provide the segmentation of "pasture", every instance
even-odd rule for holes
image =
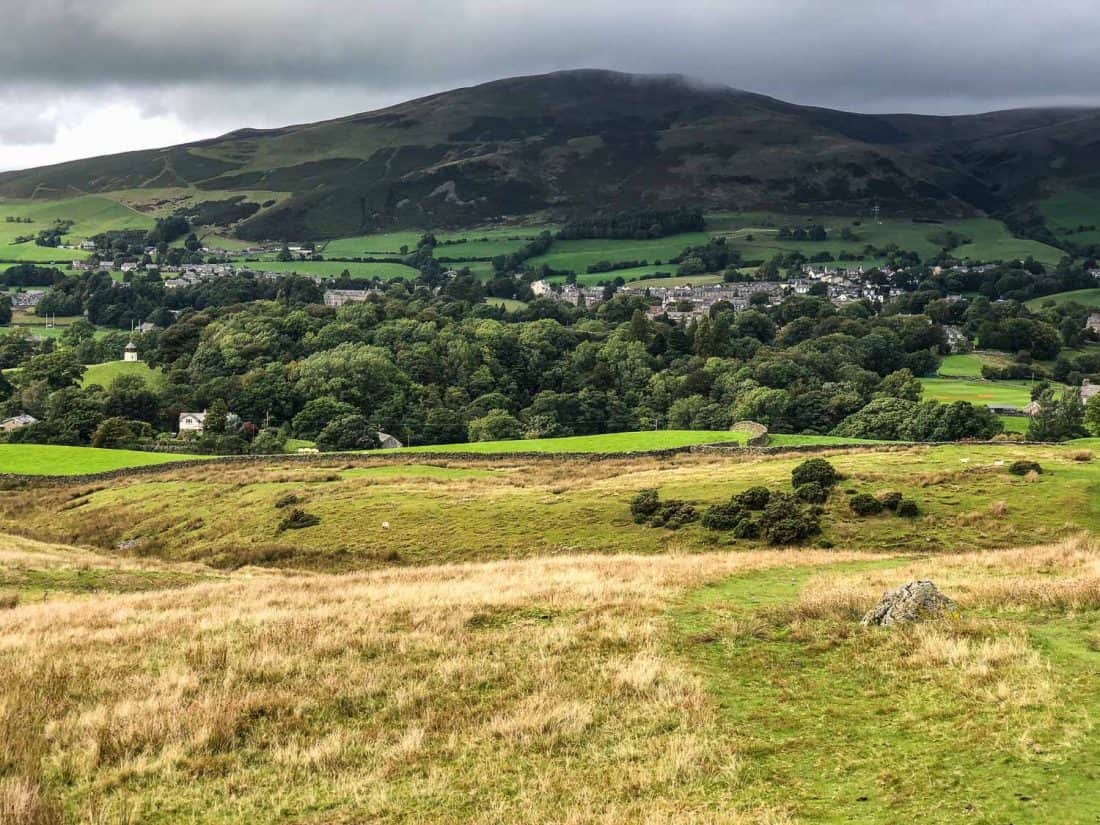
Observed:
[[[962,445],[839,452],[828,457],[844,477],[825,505],[820,546],[771,548],[693,523],[677,531],[634,524],[627,503],[644,487],[704,508],[757,484],[784,490],[803,454],[624,456],[604,461],[340,456],[314,464],[275,458],[259,466],[180,465],[154,477],[7,490],[0,502],[0,754],[0,821],[233,824],[256,822],[577,822],[736,825],[917,819],[923,822],[1088,822],[1100,805],[1094,771],[1100,752],[1090,721],[1100,708],[1100,548],[1080,531],[1100,528],[1090,502],[1100,468],[1076,446]],[[862,629],[858,621],[885,590],[914,579],[931,579],[959,605],[954,615],[913,627]],[[915,521],[891,514],[856,517],[847,504],[852,493],[899,490],[920,505]],[[278,526],[290,506],[318,517],[311,527],[284,531]],[[1043,475],[1024,479],[1004,466],[1019,457],[1041,462]]]
[[[81,475],[198,459],[200,456],[52,445],[14,444],[0,444],[0,474],[20,474],[34,476],[58,476]]]
[[[1100,196],[1093,192],[1081,191],[1065,191],[1044,199],[1040,203],[1040,210],[1048,225],[1054,233],[1061,240],[1079,244],[1093,244],[1100,243]]]
[[[124,375],[129,376],[136,376],[142,378],[150,388],[158,388],[163,386],[168,379],[162,371],[154,369],[142,362],[113,361],[98,364],[88,365],[81,381],[82,386],[86,387],[95,384],[106,388],[117,378]]]
[[[65,236],[66,243],[77,242],[109,230],[152,228],[154,222],[153,218],[129,208],[109,198],[92,194],[61,200],[14,200],[0,199],[0,260],[6,261],[67,262],[88,257],[86,252],[36,246],[33,241],[17,244],[13,242],[18,236],[35,235],[41,230],[48,229],[57,221],[73,221],[73,226]],[[30,223],[9,223],[4,220],[7,216],[30,219]]]
[[[1025,304],[1031,311],[1038,312],[1046,306],[1075,303],[1092,308],[1100,308],[1100,289],[1082,289],[1049,295],[1029,300]]]
[[[242,267],[254,266],[257,270],[320,276],[328,278],[336,278],[346,270],[353,279],[365,279],[376,278],[387,280],[395,278],[408,279],[417,276],[417,271],[398,262],[386,263],[362,263],[331,261],[294,261],[288,262],[265,261],[252,264],[246,262],[240,263]]]
[[[627,453],[671,449],[700,444],[742,444],[745,437],[744,433],[727,431],[652,430],[648,431],[612,433],[595,435],[555,438],[461,443],[460,444],[416,446],[378,452],[389,453],[396,452],[405,453],[428,452],[475,454],[531,453]]]
[[[1031,402],[1030,393],[1035,382],[1021,381],[992,381],[949,378],[920,378],[924,390],[923,399],[950,403],[956,401],[968,401],[977,405],[1008,405],[1021,408]]]

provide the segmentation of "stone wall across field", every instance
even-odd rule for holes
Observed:
[[[907,450],[916,447],[957,446],[992,446],[1004,448],[1032,445],[1051,446],[1038,442],[987,441],[983,442],[900,442],[876,444],[842,444],[747,446],[725,443],[688,446],[649,451],[600,453],[570,453],[524,452],[496,453],[427,452],[375,454],[369,453],[325,453],[221,456],[127,468],[82,475],[32,475],[0,473],[0,490],[36,486],[54,486],[89,483],[167,473],[189,467],[207,467],[213,465],[261,465],[298,463],[339,469],[343,467],[416,462],[473,461],[500,463],[519,461],[572,461],[585,463],[640,458],[668,458],[684,454],[726,455],[733,456],[802,453],[818,454],[868,451],[887,452]]]

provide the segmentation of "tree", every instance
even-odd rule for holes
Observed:
[[[896,398],[916,402],[920,400],[923,388],[919,380],[915,378],[911,371],[904,368],[891,373],[884,378],[879,386],[878,395],[882,397]]]
[[[1028,440],[1041,441],[1062,441],[1087,435],[1085,427],[1085,409],[1081,401],[1079,391],[1074,388],[1068,388],[1058,394],[1053,390],[1046,391],[1038,400],[1040,409],[1030,420],[1027,434]]]
[[[355,413],[341,416],[328,423],[317,437],[317,448],[326,451],[342,451],[376,449],[379,445],[377,434],[364,416]]]
[[[298,438],[307,439],[316,439],[322,430],[332,421],[342,416],[350,415],[357,412],[356,408],[350,404],[342,402],[330,396],[320,396],[307,402],[301,411],[292,420],[292,430]]]
[[[228,417],[228,408],[226,402],[222,399],[215,399],[207,410],[203,427],[204,434],[209,433],[209,434],[220,435],[225,433],[227,429]]]
[[[5,326],[11,323],[12,317],[12,309],[10,297],[5,294],[0,294],[0,326]]]
[[[145,422],[133,421],[120,417],[112,417],[102,420],[91,437],[91,446],[103,448],[122,448],[135,446],[143,437],[152,437],[152,428]]]
[[[517,419],[505,410],[499,409],[493,409],[483,416],[470,421],[468,425],[468,437],[470,441],[487,441],[512,440],[521,438],[523,433],[522,425]]]
[[[57,390],[75,385],[84,374],[85,368],[71,352],[60,350],[54,352],[33,356],[26,362],[20,375],[21,382],[24,386],[43,380],[50,391]]]
[[[1084,416],[1084,424],[1092,435],[1096,436],[1100,436],[1100,393],[1089,398],[1085,405]],[[1,388],[0,390],[0,398],[3,394]]]

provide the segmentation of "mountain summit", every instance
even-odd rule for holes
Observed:
[[[19,198],[136,189],[198,188],[214,198],[241,195],[257,201],[257,210],[235,228],[241,238],[323,238],[400,227],[466,226],[502,217],[537,213],[557,217],[583,211],[628,207],[688,205],[709,210],[762,208],[780,211],[852,212],[876,203],[897,213],[940,217],[987,213],[1007,217],[1024,209],[1045,191],[1089,185],[1100,179],[1100,155],[1095,150],[1100,110],[1062,109],[1018,110],[968,116],[866,115],[795,105],[745,91],[693,82],[680,76],[643,76],[596,70],[577,70],[506,79],[428,96],[377,111],[312,124],[265,130],[240,130],[218,138],[170,148],[133,152],[0,175],[0,195]],[[267,201],[262,193],[285,193]]]

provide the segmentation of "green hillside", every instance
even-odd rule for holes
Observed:
[[[136,362],[114,361],[87,366],[82,379],[82,386],[88,387],[94,383],[107,388],[117,377],[125,375],[142,377],[152,388],[162,388],[167,379],[163,372],[154,369],[140,361]]]
[[[952,118],[857,114],[795,105],[740,90],[691,84],[678,77],[635,76],[589,69],[507,79],[414,100],[381,110],[314,124],[267,130],[243,130],[197,144],[127,153],[0,175],[0,198],[63,198],[74,192],[115,193],[137,211],[130,221],[140,224],[170,208],[201,212],[206,197],[215,203],[239,194],[251,207],[228,227],[244,239],[324,239],[425,228],[473,227],[510,215],[561,220],[574,213],[660,202],[723,212],[733,203],[780,212],[869,215],[872,205],[880,206],[886,218],[970,219],[1013,212],[1053,173],[1064,192],[1074,192],[1100,170],[1095,153],[1077,152],[1068,164],[1055,147],[1086,145],[1095,133],[1099,116],[1092,110],[1021,110]],[[974,246],[962,254],[986,258],[991,236],[1003,232],[998,224],[970,226]],[[358,241],[335,244],[328,254],[396,251],[401,245],[392,234],[377,251]],[[1021,240],[1010,254],[1055,259],[1048,247]],[[498,237],[471,245],[469,255],[506,249],[510,241]],[[1083,206],[1055,201],[1045,208],[1058,220]],[[583,247],[563,254],[584,255]]]

